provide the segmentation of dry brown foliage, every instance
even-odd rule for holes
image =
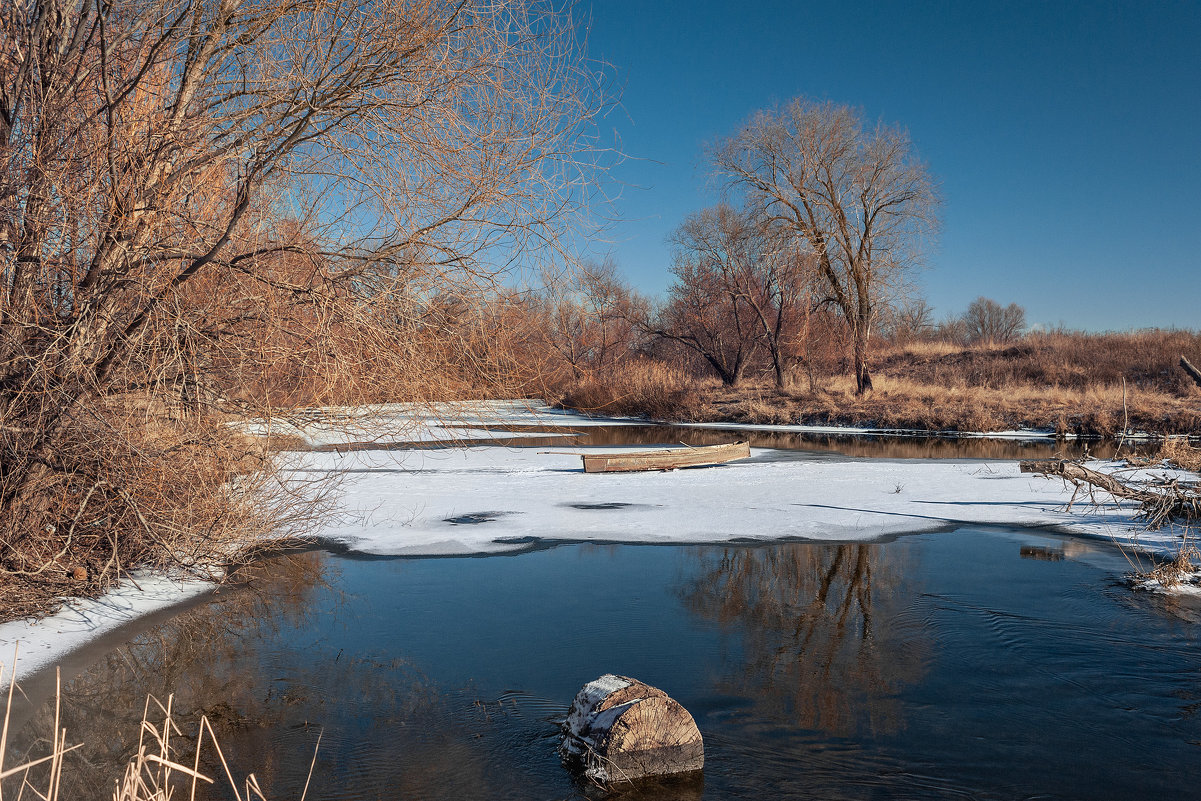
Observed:
[[[96,591],[132,566],[224,556],[238,529],[250,539],[306,517],[297,505],[263,500],[269,456],[224,424],[234,418],[284,416],[300,405],[396,400],[415,402],[479,395],[481,387],[508,387],[515,372],[490,302],[496,276],[516,263],[558,252],[563,222],[581,203],[576,191],[594,167],[586,127],[598,104],[594,66],[583,62],[572,19],[550,1],[314,0],[237,3],[226,0],[29,0],[0,9],[0,323],[0,584],[3,600],[23,597],[22,613],[62,592]]]
[[[1104,386],[1120,386],[1124,379],[1131,389],[1188,397],[1196,388],[1178,364],[1181,355],[1201,355],[1201,333],[1175,330],[1148,330],[1125,333],[1050,332],[1029,334],[1017,342],[1005,344],[986,343],[969,347],[933,340],[881,346],[877,370],[917,382],[953,386],[982,386],[999,389],[1022,385],[1079,390]]]
[[[1175,467],[1196,473],[1201,473],[1201,448],[1193,447],[1186,438],[1170,437],[1163,442],[1159,455],[1162,460]]]
[[[697,380],[684,371],[651,359],[636,359],[610,372],[596,374],[569,386],[559,401],[562,405],[588,413],[617,416],[644,416],[654,419],[693,420],[693,408],[706,382]]]

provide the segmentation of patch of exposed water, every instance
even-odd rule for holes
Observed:
[[[481,426],[494,432],[494,438],[462,440],[453,445],[509,445],[523,447],[632,446],[681,443],[698,446],[748,439],[752,447],[780,450],[769,459],[806,458],[969,459],[1011,460],[1051,458],[1073,459],[1086,454],[1105,459],[1116,456],[1145,455],[1157,452],[1160,444],[1146,441],[1117,442],[1110,440],[1093,441],[881,434],[835,434],[800,432],[757,431],[734,428],[700,428],[662,424],[624,425],[540,426],[525,425]],[[407,442],[386,443],[370,442],[323,446],[316,450],[398,450],[445,447],[447,443]]]
[[[1189,794],[1201,781],[1201,695],[1197,688],[1201,635],[1192,603],[1131,593],[1121,581],[1127,562],[1106,546],[1023,530],[965,528],[871,544],[784,543],[768,546],[565,545],[505,557],[377,560],[310,552],[264,561],[236,588],[224,588],[204,603],[92,653],[90,663],[65,686],[64,720],[72,740],[85,742],[86,769],[67,770],[64,798],[105,798],[122,760],[133,753],[145,694],[172,695],[184,722],[208,715],[239,772],[254,771],[272,798],[298,797],[319,731],[323,734],[310,798],[565,799],[595,796],[595,789],[572,781],[556,757],[557,726],[578,686],[608,671],[632,675],[667,690],[693,713],[706,740],[704,781],[653,786],[625,799],[830,798],[1125,798]],[[51,726],[53,707],[36,698],[16,741],[27,749]]]

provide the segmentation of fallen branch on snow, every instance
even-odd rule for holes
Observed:
[[[1136,481],[1091,469],[1075,461],[1059,460],[1020,461],[1020,472],[1061,478],[1076,487],[1077,491],[1086,490],[1091,494],[1098,489],[1118,499],[1137,502],[1140,507],[1139,515],[1150,529],[1156,529],[1173,522],[1189,523],[1201,519],[1201,495],[1196,484],[1183,482],[1177,477],[1160,476]]]

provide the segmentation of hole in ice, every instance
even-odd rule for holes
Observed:
[[[619,502],[605,502],[589,503],[581,502],[579,503],[568,503],[562,505],[567,507],[582,510],[614,510],[628,508],[650,508],[647,504],[642,504]]]
[[[457,525],[468,525],[479,524],[493,521],[500,517],[516,513],[505,511],[485,511],[481,512],[469,513],[444,519],[445,522]]]

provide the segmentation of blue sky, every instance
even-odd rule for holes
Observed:
[[[591,14],[588,52],[612,65],[622,88],[621,103],[603,121],[605,135],[617,137],[630,158],[611,175],[621,194],[608,212],[616,220],[595,251],[611,251],[625,276],[643,292],[661,293],[670,282],[668,235],[686,215],[719,199],[702,157],[705,144],[732,133],[753,112],[801,95],[859,106],[868,118],[903,125],[942,188],[942,234],[918,280],[939,316],[960,312],[978,295],[1025,306],[1029,322],[1098,330],[1156,326],[1201,328],[1201,3],[933,2],[833,3],[585,0],[580,11]]]

